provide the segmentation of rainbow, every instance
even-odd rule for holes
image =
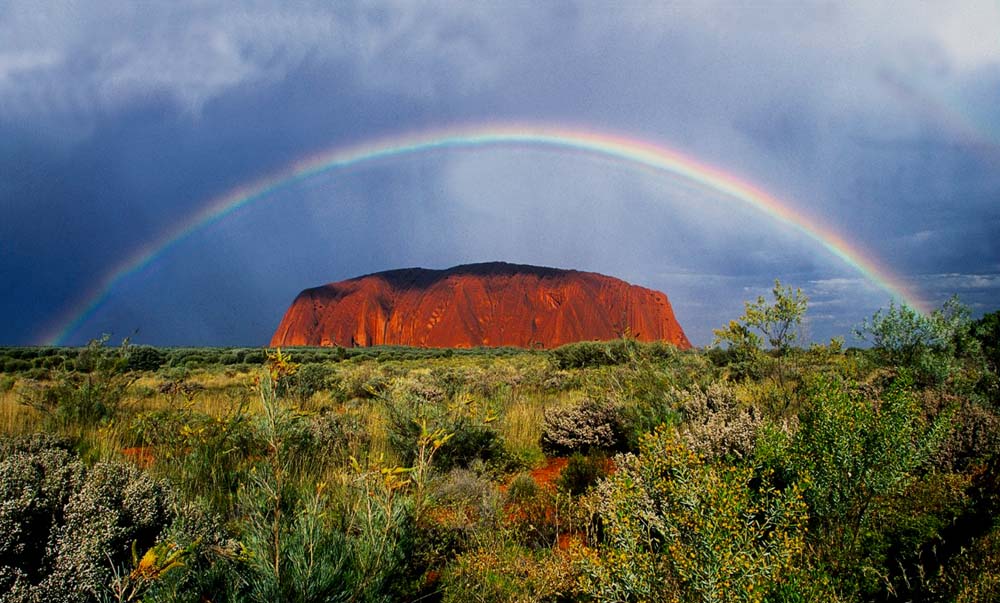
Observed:
[[[922,305],[900,281],[859,248],[832,230],[805,216],[786,203],[736,176],[697,161],[669,148],[634,138],[582,129],[519,125],[507,126],[488,125],[432,131],[384,138],[329,150],[295,162],[268,177],[239,187],[211,201],[179,225],[139,249],[105,275],[91,291],[41,338],[47,345],[60,345],[83,325],[105,301],[122,279],[141,270],[162,254],[196,231],[219,220],[245,206],[265,198],[277,190],[326,172],[390,158],[431,151],[504,146],[520,146],[582,152],[682,177],[750,206],[804,234],[895,298],[922,310]]]

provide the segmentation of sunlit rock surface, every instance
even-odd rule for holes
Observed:
[[[332,345],[348,346],[399,345],[438,347],[513,346],[549,348],[576,341],[614,339],[627,332],[642,341],[666,341],[684,349],[691,347],[664,293],[636,286],[615,278],[595,273],[502,263],[486,263],[459,266],[444,270],[415,268],[386,271],[301,291],[286,313],[271,340],[271,346]]]

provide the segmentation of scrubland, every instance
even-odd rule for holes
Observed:
[[[845,350],[840,340],[804,348],[740,338],[739,321],[720,331],[720,347],[685,352],[629,339],[575,344],[554,350],[428,350],[411,349],[167,350],[98,341],[85,348],[0,348],[0,601],[681,601],[1000,601],[1000,381],[997,376],[998,313],[973,322],[953,305],[928,318],[893,306],[858,328],[873,347]]]

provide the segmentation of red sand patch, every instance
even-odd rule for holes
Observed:
[[[122,450],[123,455],[133,460],[140,467],[146,468],[152,465],[155,459],[153,455],[151,447],[130,447]]]
[[[555,487],[553,483],[568,463],[568,458],[562,457],[547,458],[545,465],[530,472],[531,477],[541,486],[545,486],[551,488]]]

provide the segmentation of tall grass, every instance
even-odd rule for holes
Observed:
[[[19,395],[16,389],[0,393],[0,431],[7,434],[24,434],[39,430],[41,423],[40,413],[30,408],[21,405],[19,401]]]
[[[574,392],[557,392],[553,393],[537,391],[514,396],[504,408],[499,430],[510,450],[535,465],[545,460],[540,444],[544,422],[544,413],[546,408],[569,405],[574,399],[579,398],[579,394]]]

